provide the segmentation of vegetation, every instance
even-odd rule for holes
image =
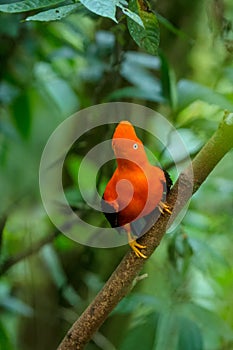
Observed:
[[[39,166],[42,153],[49,136],[59,124],[75,112],[100,103],[122,101],[137,103],[160,112],[179,131],[191,156],[198,171],[196,190],[201,185],[190,201],[188,210],[181,224],[166,234],[158,248],[144,263],[143,270],[130,287],[131,291],[116,307],[87,345],[85,349],[129,349],[139,348],[159,350],[231,350],[233,345],[232,289],[233,285],[232,232],[233,189],[232,174],[232,151],[223,156],[232,146],[231,134],[225,134],[216,148],[209,140],[221,124],[225,114],[228,124],[232,124],[233,96],[233,34],[231,16],[233,5],[230,0],[185,2],[130,0],[113,1],[92,0],[69,1],[26,0],[6,3],[0,0],[0,43],[1,47],[0,114],[0,191],[1,195],[0,218],[0,301],[1,305],[0,324],[0,348],[5,350],[56,349],[72,325],[91,302],[124,256],[129,246],[107,249],[98,249],[79,244],[60,233],[50,220],[41,201],[39,185]],[[89,149],[104,139],[110,139],[115,125],[108,125],[102,133],[95,129],[74,145],[66,159],[63,171],[63,185],[72,207],[88,220],[93,220],[100,228],[104,219],[100,213],[94,213],[81,198],[77,181],[78,165]],[[175,182],[178,176],[174,162],[147,133],[142,135],[146,145],[169,172]],[[111,162],[100,171],[97,187],[101,193],[115,165]],[[136,258],[128,254],[127,259],[137,265]],[[204,146],[205,152],[201,159],[199,151]]]

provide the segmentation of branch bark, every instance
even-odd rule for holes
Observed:
[[[135,253],[130,250],[123,259],[100,292],[67,333],[57,350],[81,350],[90,340],[114,308],[119,302],[130,290],[133,282],[145,263],[145,259],[136,257]],[[191,167],[187,168],[179,177],[168,197],[167,202],[172,209],[175,205],[175,213],[173,210],[172,218],[174,219],[190,198],[192,194],[197,191],[200,186],[217,164],[233,146],[233,113],[225,112],[224,117],[217,130],[211,138],[194,159]],[[167,225],[170,218],[168,214],[162,215],[153,227],[140,239],[140,243],[148,247],[142,252],[149,257],[159,245],[166,231]]]

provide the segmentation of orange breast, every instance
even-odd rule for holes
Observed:
[[[141,169],[133,172],[121,172],[118,177],[118,181],[116,187],[116,191],[118,196],[117,201],[119,205],[119,222],[121,226],[125,224],[147,215],[155,209],[159,203],[162,197],[163,193],[163,185],[161,181],[163,180],[163,172],[158,168],[150,166],[142,171]]]

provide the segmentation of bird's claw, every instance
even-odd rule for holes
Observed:
[[[132,249],[135,253],[137,257],[141,257],[145,259],[147,258],[147,256],[143,254],[140,250],[140,249],[144,249],[147,247],[145,246],[140,244],[135,240],[131,241],[130,240],[129,245],[130,245]]]
[[[171,215],[172,213],[169,206],[165,203],[164,203],[161,201],[160,200],[158,207],[159,210],[163,215],[165,210],[167,212]]]

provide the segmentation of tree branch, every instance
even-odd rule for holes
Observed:
[[[47,236],[36,243],[32,246],[19,253],[16,255],[8,257],[5,261],[4,260],[0,266],[0,276],[7,272],[11,267],[20,261],[36,253],[45,245],[52,242],[58,235],[60,231],[56,231]]]
[[[89,341],[121,299],[130,291],[133,282],[145,263],[145,259],[136,257],[135,253],[130,250],[123,259],[104,286],[93,301],[74,324],[68,332],[58,348],[58,350],[81,350]],[[176,183],[169,194],[167,201],[171,209],[176,205],[175,213],[173,210],[172,218],[174,219],[190,198],[192,193],[196,192],[200,186],[217,164],[233,146],[233,113],[226,112],[222,122],[220,124],[218,129],[211,138],[194,159],[192,163],[192,167],[187,168],[179,177]],[[142,252],[149,257],[158,246],[166,230],[168,222],[170,218],[168,214],[162,215],[153,227],[140,239],[140,243],[148,247]],[[179,201],[177,204],[178,192],[179,190]]]

